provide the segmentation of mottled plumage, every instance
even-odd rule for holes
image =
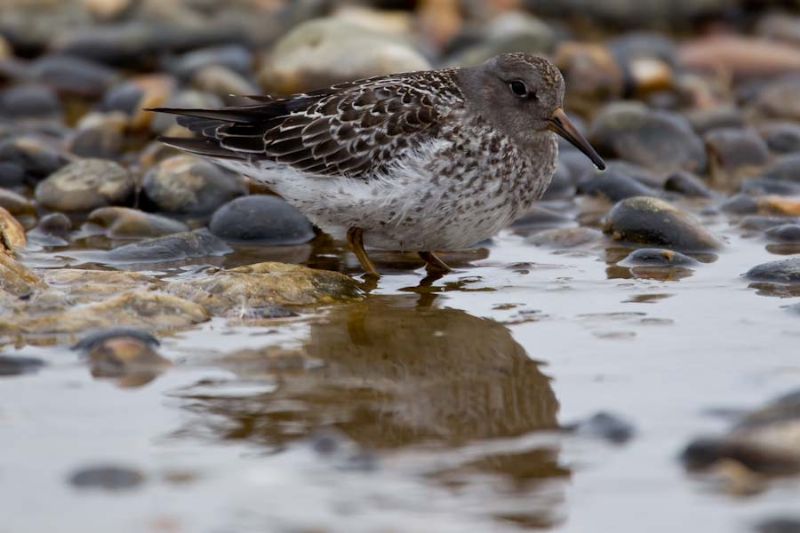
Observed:
[[[602,162],[560,111],[564,83],[557,69],[544,59],[524,54],[505,54],[473,69],[448,69],[381,76],[280,99],[258,96],[254,105],[212,110],[158,109],[179,115],[178,122],[193,131],[197,137],[162,139],[166,143],[186,151],[212,158],[223,165],[265,183],[325,230],[339,237],[351,230],[350,238],[362,238],[368,247],[426,252],[466,247],[490,236],[525,212],[545,190],[556,167],[557,144],[552,131],[563,134],[602,166]]]

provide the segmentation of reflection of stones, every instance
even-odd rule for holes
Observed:
[[[171,362],[159,355],[156,349],[159,343],[156,338],[144,331],[130,328],[112,328],[95,332],[83,338],[74,348],[85,354],[88,359],[92,375],[97,378],[118,378],[118,384],[123,387],[136,387],[150,382],[165,370],[171,366]]]
[[[695,251],[716,249],[720,247],[720,242],[687,213],[678,209],[665,201],[650,197],[633,197],[620,202],[609,212],[604,230],[615,240],[662,246],[683,251]]]
[[[46,363],[42,360],[37,358],[18,356],[0,355],[0,376],[13,376],[38,372]]]
[[[224,255],[233,251],[223,241],[210,233],[206,228],[197,230],[173,234],[123,245],[103,254],[101,258],[112,263],[122,263],[135,264],[169,262]]]
[[[726,434],[720,437],[700,438],[690,443],[682,454],[682,460],[689,470],[706,470],[725,461],[736,463],[755,473],[771,476],[796,475],[800,472],[800,391],[796,391],[777,399],[763,407],[748,414]]]
[[[335,308],[326,319],[313,324],[301,351],[288,351],[273,347],[235,352],[223,360],[247,380],[261,374],[280,380],[278,390],[271,395],[232,400],[203,394],[207,411],[228,417],[230,422],[219,428],[225,438],[246,438],[273,444],[293,440],[321,427],[336,426],[360,444],[372,448],[385,448],[432,441],[456,444],[474,439],[515,436],[536,430],[556,428],[558,403],[547,379],[505,327],[491,320],[478,318],[455,309],[416,309],[413,297],[384,297]]]

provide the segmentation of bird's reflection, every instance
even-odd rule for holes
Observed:
[[[233,368],[243,380],[267,379],[278,383],[275,392],[254,398],[232,398],[208,396],[196,397],[203,409],[226,418],[218,429],[222,438],[245,438],[277,446],[325,427],[337,427],[361,445],[374,449],[390,448],[427,442],[454,445],[477,439],[515,436],[535,430],[556,428],[558,404],[548,379],[502,324],[455,309],[418,306],[418,296],[411,294],[397,296],[373,296],[361,302],[335,307],[327,316],[312,324],[300,348],[288,349],[273,346],[228,354],[221,363]]]

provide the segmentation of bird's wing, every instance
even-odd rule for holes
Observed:
[[[188,151],[212,157],[231,158],[254,162],[265,160],[284,164],[306,173],[325,176],[369,177],[386,168],[403,152],[436,138],[445,114],[442,102],[458,100],[460,95],[454,85],[441,77],[447,74],[418,73],[405,75],[382,77],[339,85],[328,89],[277,100],[258,99],[263,102],[257,105],[210,110],[160,109],[156,110],[180,115],[178,122],[199,135],[192,139],[169,138],[164,140],[169,144]],[[423,84],[414,76],[424,76]]]

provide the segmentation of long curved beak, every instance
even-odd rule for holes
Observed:
[[[606,164],[590,144],[569,120],[563,109],[559,108],[554,111],[549,120],[548,128],[560,135],[572,144],[588,157],[599,170],[605,170]]]

